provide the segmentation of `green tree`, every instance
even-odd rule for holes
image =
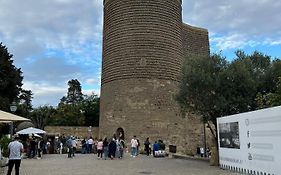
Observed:
[[[2,110],[9,111],[9,107],[12,102],[17,100],[19,93],[20,95],[21,88],[23,84],[22,83],[23,78],[21,69],[16,68],[13,64],[13,60],[12,59],[13,55],[9,53],[7,48],[1,42],[0,44],[0,109]]]
[[[181,80],[178,94],[176,95],[176,99],[179,103],[183,111],[184,115],[189,110],[199,114],[205,122],[212,121],[215,125],[216,121],[216,117],[221,116],[221,110],[225,104],[225,100],[221,92],[220,81],[221,75],[228,66],[227,60],[220,55],[215,54],[210,57],[194,56],[187,59],[183,67],[183,75]],[[216,131],[209,127],[214,137],[216,138]]]
[[[275,92],[274,93],[270,93],[267,95],[268,99],[268,104],[271,106],[277,106],[281,105],[281,77],[279,77],[279,80],[277,84],[277,88]]]
[[[31,112],[29,117],[34,125],[36,125],[34,126],[41,129],[45,129],[44,128],[47,124],[52,115],[54,115],[56,111],[52,106],[47,106],[48,105],[44,106],[41,106],[37,108],[36,108]]]
[[[85,96],[83,101],[82,104],[82,111],[84,115],[85,119],[85,126],[99,126],[99,115],[100,99],[96,94],[92,94],[88,96],[87,95]]]
[[[48,124],[50,125],[59,126],[84,126],[85,122],[85,117],[80,104],[79,105],[75,104],[60,104],[57,109],[55,114],[51,116],[51,117]]]
[[[69,86],[67,94],[67,96],[65,96],[61,99],[61,103],[66,104],[77,104],[82,102],[83,98],[83,96],[80,82],[76,79],[71,79],[73,80],[68,81],[68,86]]]
[[[69,86],[67,95],[63,97],[62,97],[55,114],[51,116],[51,117],[48,123],[49,125],[62,126],[99,126],[99,109],[100,101],[99,97],[95,94],[87,95],[83,95],[82,93],[81,86],[80,82],[76,79],[71,79],[73,80],[68,81],[68,86]]]
[[[56,114],[51,117],[49,124],[59,126],[59,125],[68,126],[83,126],[85,123],[85,118],[84,113],[82,107],[83,100],[83,96],[80,82],[76,79],[71,79],[73,80],[68,81],[68,91],[66,96],[62,97],[57,109]]]
[[[271,57],[258,52],[257,51],[247,56],[243,51],[238,50],[236,53],[236,58],[231,62],[227,62],[225,58],[220,55],[213,54],[210,58],[198,57],[194,57],[188,58],[183,68],[183,75],[180,84],[179,93],[175,96],[184,111],[190,110],[201,115],[205,121],[211,121],[216,125],[216,118],[218,117],[245,112],[265,107],[266,94],[274,90],[276,85],[272,82],[276,81],[276,77],[279,73],[279,62],[277,59],[272,62]],[[216,139],[216,129],[212,132]]]
[[[237,59],[239,60],[234,60],[223,73],[221,77],[220,87],[222,88],[221,93],[225,100],[224,104],[225,102],[224,108],[222,108],[222,114],[225,115],[229,115],[244,112],[255,109],[255,101],[252,99],[255,99],[257,92],[257,83],[252,75],[247,63],[248,60],[241,60]]]

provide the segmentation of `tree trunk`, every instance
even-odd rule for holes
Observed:
[[[211,153],[210,164],[212,166],[218,166],[219,164],[219,158],[218,143],[217,132],[216,125],[214,125],[214,127],[209,123],[211,122],[207,122],[208,126],[208,127],[210,130],[213,136],[212,141],[212,145],[215,145],[210,148]]]

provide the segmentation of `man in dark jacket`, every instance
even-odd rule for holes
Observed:
[[[109,144],[109,155],[108,155],[111,159],[115,158],[116,149],[117,147],[115,139],[113,138]]]

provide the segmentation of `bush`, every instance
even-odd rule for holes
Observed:
[[[0,140],[1,149],[3,150],[2,153],[3,158],[4,157],[8,157],[9,155],[8,149],[8,145],[11,141],[11,139],[10,139],[6,136],[2,136],[2,138]]]

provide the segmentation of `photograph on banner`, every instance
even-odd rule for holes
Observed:
[[[220,123],[219,126],[219,131],[220,143],[220,147],[225,148],[240,149],[239,131],[239,123],[237,122],[230,122],[228,123]]]

